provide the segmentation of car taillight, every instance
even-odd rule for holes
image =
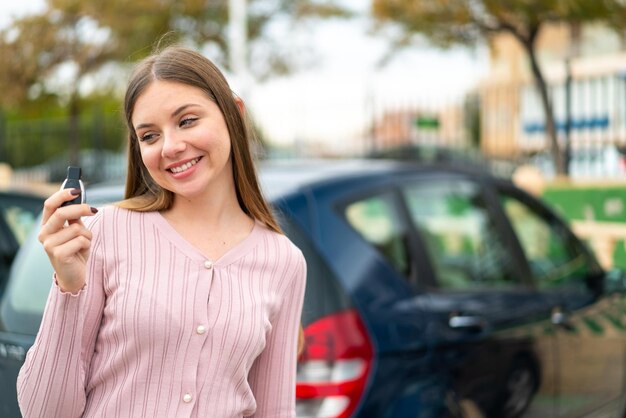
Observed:
[[[348,418],[354,412],[363,393],[372,363],[372,346],[363,323],[355,310],[347,310],[323,317],[307,326],[304,331],[306,343],[298,363],[297,385],[296,389],[297,403],[297,418]]]

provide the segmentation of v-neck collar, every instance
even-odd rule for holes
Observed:
[[[227,251],[216,260],[209,258],[196,247],[184,238],[169,222],[160,212],[156,211],[146,213],[147,217],[163,234],[167,238],[189,257],[200,262],[208,260],[212,261],[214,266],[218,267],[230,264],[248,253],[254,247],[258,244],[260,236],[264,227],[265,226],[255,219],[253,227],[249,234],[241,241]]]

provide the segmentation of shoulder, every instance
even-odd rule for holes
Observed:
[[[119,225],[130,225],[136,223],[136,221],[146,216],[147,212],[139,212],[126,209],[113,205],[106,205],[97,208],[98,212],[94,215],[82,219],[86,227],[96,234],[104,232],[113,229],[117,230]]]
[[[119,211],[126,211],[126,210],[113,205],[97,206],[96,208],[98,212],[95,215],[84,218],[83,217],[83,221],[88,228],[93,229],[98,226],[104,223],[112,221],[110,220],[117,215]]]
[[[267,253],[271,255],[275,263],[295,275],[298,276],[306,273],[306,260],[301,250],[284,234],[273,231],[266,226],[257,222],[256,228],[260,230],[259,235]]]
[[[256,227],[259,231],[259,235],[262,241],[267,245],[275,247],[281,256],[289,256],[299,258],[303,258],[302,252],[285,234],[274,231],[270,229],[262,223],[257,222]]]

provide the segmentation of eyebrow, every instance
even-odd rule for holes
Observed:
[[[183,112],[187,109],[191,107],[196,107],[200,106],[200,105],[193,103],[188,103],[190,104],[186,104],[182,105],[175,110],[171,115],[172,118],[178,116],[179,114]],[[136,131],[140,129],[151,127],[155,124],[152,123],[142,123],[134,127],[135,131]]]

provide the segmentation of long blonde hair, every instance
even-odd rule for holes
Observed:
[[[226,79],[218,68],[208,59],[199,53],[190,49],[178,46],[170,46],[142,60],[134,70],[127,87],[124,104],[128,133],[128,169],[125,194],[125,200],[116,205],[134,211],[162,211],[171,208],[174,198],[173,193],[160,187],[151,177],[141,158],[138,140],[132,122],[134,107],[138,98],[153,81],[158,80],[175,82],[199,88],[205,92],[209,98],[215,102],[223,114],[231,140],[231,160],[237,198],[242,210],[251,217],[263,223],[276,232],[282,232],[261,192],[250,146],[255,137],[246,116],[240,109]]]

